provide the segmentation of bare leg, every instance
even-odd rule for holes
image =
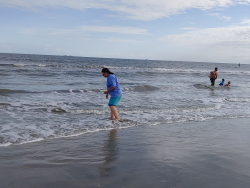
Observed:
[[[117,109],[115,108],[115,106],[110,106],[110,110],[111,110],[111,119],[112,119],[112,117],[114,118],[114,115],[116,119],[119,121],[121,119],[118,117],[118,112],[117,112]],[[113,115],[113,116],[112,116]]]
[[[113,112],[112,111],[111,107],[110,105],[111,115],[110,119],[113,120],[114,120],[114,116],[115,116]]]

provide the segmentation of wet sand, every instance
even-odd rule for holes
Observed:
[[[209,188],[213,187],[224,188],[233,188],[237,187],[244,188],[248,188],[250,184],[250,132],[249,119],[244,118],[240,119],[225,119],[209,120],[201,122],[190,122],[150,126],[140,126],[131,128],[89,133],[76,137],[56,139],[20,145],[14,145],[0,148],[0,177],[1,187],[22,188],[32,187],[41,188],[51,187],[55,188],[84,187],[90,188],[94,187],[121,188],[149,188],[153,187],[194,188]]]

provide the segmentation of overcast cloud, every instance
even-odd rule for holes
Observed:
[[[79,10],[83,10],[91,8],[96,9],[105,9],[119,13],[124,13],[128,18],[142,20],[152,20],[164,17],[167,17],[173,14],[176,14],[181,12],[192,8],[205,10],[215,8],[224,8],[226,7],[244,3],[245,4],[249,4],[250,0],[187,0],[176,0],[172,1],[168,0],[70,0],[72,1],[64,0],[46,0],[42,1],[36,0],[0,0],[0,6],[4,7],[23,8],[37,10],[42,7],[45,8],[70,8]]]
[[[198,29],[193,31],[189,31],[183,34],[170,35],[166,35],[166,36],[160,39],[161,40],[166,42],[170,42],[175,44],[184,45],[200,45],[204,46],[219,45],[223,45],[224,43],[224,47],[228,47],[235,48],[243,47],[242,44],[246,45],[247,44],[248,44],[250,48],[250,26],[232,26],[228,27],[213,28],[203,29]]]

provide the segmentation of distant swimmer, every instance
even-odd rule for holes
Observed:
[[[119,121],[121,119],[118,117],[118,113],[116,107],[115,107],[118,103],[122,96],[122,91],[118,81],[115,75],[107,68],[103,68],[102,71],[103,76],[108,79],[107,80],[106,84],[107,86],[107,91],[104,92],[105,95],[106,93],[106,98],[107,100],[109,95],[111,96],[109,101],[108,106],[109,106],[111,111],[111,115],[110,119],[113,120],[114,120],[114,118]]]
[[[217,74],[218,68],[216,67],[214,71],[210,72],[210,76],[211,86],[214,86],[215,81],[217,78]]]
[[[224,81],[226,80],[222,79],[222,81],[219,85],[219,86],[223,86],[224,85]]]
[[[224,85],[225,86],[230,86],[230,82],[231,83],[229,80],[228,84]]]

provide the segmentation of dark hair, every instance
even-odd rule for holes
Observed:
[[[101,72],[111,74],[115,74],[113,73],[107,68],[103,68]]]
[[[218,69],[216,66],[215,69]]]
[[[226,81],[224,79],[221,80]]]

